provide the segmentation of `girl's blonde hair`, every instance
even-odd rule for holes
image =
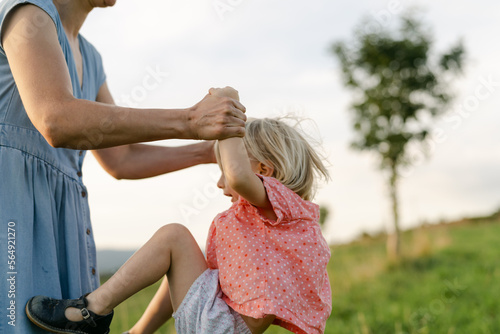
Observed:
[[[247,151],[251,157],[260,162],[274,167],[274,171],[272,176],[301,197],[306,200],[311,200],[314,196],[316,189],[317,177],[329,180],[329,173],[322,161],[322,158],[305,138],[298,129],[298,125],[300,122],[296,120],[297,126],[290,126],[282,120],[285,118],[289,119],[293,117],[282,117],[278,118],[249,119],[246,123],[246,133],[243,139]]]

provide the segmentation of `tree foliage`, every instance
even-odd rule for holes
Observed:
[[[327,206],[323,206],[323,205],[319,207],[320,212],[319,223],[322,228],[324,228],[326,220],[328,217],[330,212]]]
[[[441,115],[452,98],[449,87],[450,74],[461,73],[465,49],[460,41],[448,51],[437,57],[432,58],[433,39],[413,13],[407,13],[400,18],[400,26],[396,31],[384,30],[377,32],[369,32],[359,29],[355,32],[354,41],[349,43],[336,42],[331,49],[340,61],[345,85],[356,93],[354,100],[351,106],[356,137],[352,144],[354,148],[361,150],[371,150],[380,154],[382,169],[412,163],[407,150],[409,142],[422,141],[430,134],[431,126],[426,120]]]
[[[434,56],[432,36],[413,12],[408,12],[400,17],[399,25],[395,30],[367,31],[366,27],[374,27],[365,22],[355,31],[354,40],[348,43],[340,41],[333,44],[332,50],[340,62],[344,85],[355,93],[351,106],[353,125],[355,136],[352,145],[355,149],[375,152],[380,158],[380,168],[388,173],[388,182],[392,204],[392,211],[395,231],[388,240],[389,255],[397,259],[399,255],[399,224],[397,187],[400,167],[412,163],[412,157],[409,151],[410,143],[423,143],[432,129],[431,120],[444,113],[453,97],[450,88],[450,80],[461,72],[464,60],[464,48],[461,41],[441,55]]]

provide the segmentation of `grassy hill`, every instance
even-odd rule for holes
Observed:
[[[386,261],[384,236],[363,238],[350,244],[332,247],[332,258],[328,267],[333,293],[333,312],[327,323],[326,333],[337,334],[377,334],[392,333],[397,334],[430,333],[463,334],[500,333],[500,219],[496,216],[466,220],[451,224],[432,225],[405,232],[403,238],[404,259],[398,264],[390,264]],[[117,307],[111,333],[120,333],[129,328],[139,318],[155,291],[154,285]],[[172,323],[168,323],[157,333],[175,333]],[[266,333],[289,333],[279,328],[272,326]]]

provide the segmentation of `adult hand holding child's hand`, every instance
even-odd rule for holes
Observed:
[[[188,119],[190,138],[210,140],[223,139],[234,137],[243,137],[245,133],[245,125],[246,117],[244,113],[246,109],[239,101],[238,92],[229,86],[224,88],[211,88],[208,95],[201,101],[189,110]]]

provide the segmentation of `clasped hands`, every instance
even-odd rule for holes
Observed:
[[[234,137],[243,137],[245,133],[246,109],[239,101],[238,91],[230,87],[224,88],[211,88],[206,96],[198,103],[189,109],[187,113],[189,128],[192,134],[191,138],[210,140],[224,139]]]

